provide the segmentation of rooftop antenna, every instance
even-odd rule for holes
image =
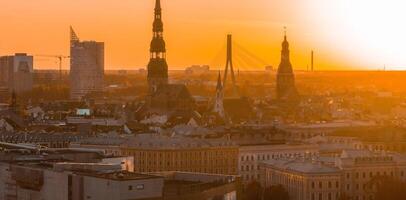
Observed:
[[[311,70],[313,73],[314,69],[314,52],[312,49],[311,54]]]

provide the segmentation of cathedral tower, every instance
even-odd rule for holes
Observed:
[[[295,79],[290,59],[289,42],[288,44],[286,33],[286,29],[283,43],[282,44],[281,58],[281,62],[278,68],[277,75],[276,91],[278,100],[279,99],[292,99],[297,97],[298,96],[297,91],[295,85]]]
[[[224,95],[223,86],[221,78],[221,74],[219,73],[217,85],[216,90],[216,96],[214,104],[214,108],[213,111],[223,118],[225,117],[224,106],[223,104],[224,100]]]
[[[165,42],[163,38],[163,31],[162,12],[160,0],[156,0],[155,11],[155,15],[153,25],[153,38],[151,42],[150,49],[150,60],[147,68],[148,70],[148,78],[147,76],[149,87],[150,93],[154,93],[159,85],[168,84],[168,66],[166,60],[166,51]]]

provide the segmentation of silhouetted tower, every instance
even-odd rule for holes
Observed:
[[[314,69],[314,52],[312,49],[311,54],[311,70],[313,73]]]
[[[286,27],[285,29],[285,33],[284,40],[282,44],[281,58],[281,62],[278,68],[277,77],[277,86],[276,90],[278,99],[289,99],[297,97],[297,91],[295,85],[295,79],[290,59],[289,42],[288,44],[286,33]]]
[[[224,94],[223,87],[221,79],[221,75],[219,71],[217,86],[216,89],[216,97],[213,111],[223,118],[225,117],[224,106],[223,104],[224,100]]]
[[[238,92],[236,84],[235,76],[234,71],[232,57],[232,35],[228,34],[230,35],[227,35],[227,54],[226,65],[223,82],[223,88],[225,88],[226,87],[228,71],[230,70],[232,82],[233,90],[233,94],[234,96],[238,96]]]
[[[148,66],[148,75],[147,80],[148,78],[149,90],[151,94],[156,90],[158,86],[164,84],[168,84],[168,66],[166,60],[166,47],[165,42],[163,38],[163,31],[162,12],[160,0],[156,0],[155,11],[155,15],[153,25],[153,38],[150,45],[150,60]]]

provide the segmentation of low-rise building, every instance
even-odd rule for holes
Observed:
[[[236,200],[240,192],[240,182],[238,176],[187,172],[164,172],[149,174],[133,173],[133,157],[107,157],[100,150],[78,148],[58,149],[41,149],[31,146],[6,143],[0,143],[1,149],[6,151],[0,151],[0,199],[9,200],[82,200],[86,199],[105,200],[187,200],[191,199],[202,200],[221,199]]]
[[[343,195],[355,200],[369,199],[373,199],[376,192],[376,187],[372,187],[375,179],[381,177],[390,177],[406,181],[406,156],[400,154],[376,153],[365,150],[344,150],[340,157],[334,157],[331,159],[320,158],[320,159],[273,160],[265,162],[261,165],[265,178],[265,186],[282,185],[287,189],[292,200],[334,200]]]
[[[265,173],[265,186],[268,187],[274,185],[282,185],[288,192],[291,200],[337,200],[339,197],[341,189],[341,174],[339,169],[333,167],[325,166],[305,160],[297,160],[282,159],[278,160],[273,160],[265,162],[263,165]]]
[[[239,151],[239,162],[238,167],[239,175],[241,175],[243,183],[248,183],[252,181],[262,182],[261,177],[260,163],[268,161],[275,159],[290,158],[301,158],[314,156],[318,154],[318,148],[316,145],[298,144],[270,144],[266,145],[264,144],[262,145],[258,145],[240,146]]]
[[[140,172],[180,171],[234,175],[238,173],[237,169],[238,163],[238,147],[229,141],[218,139],[200,139],[180,137],[170,137],[147,134],[128,139],[121,147],[121,152],[126,156],[133,156],[134,158],[135,171]]]

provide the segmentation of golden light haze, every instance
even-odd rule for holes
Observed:
[[[406,43],[406,27],[404,23],[406,2],[398,0],[194,0],[161,0],[163,9],[164,35],[167,44],[168,60],[171,69],[180,69],[193,64],[210,64],[214,70],[225,64],[225,60],[216,59],[225,42],[226,34],[232,33],[235,41],[271,65],[277,66],[280,59],[280,46],[283,35],[283,27],[288,26],[288,38],[291,44],[292,63],[295,69],[305,69],[309,62],[311,49],[315,50],[317,68],[322,70],[353,69],[378,69],[386,65],[391,69],[406,69]],[[149,44],[152,37],[152,27],[154,0],[0,0],[0,16],[2,27],[0,33],[0,55],[18,52],[27,52],[33,54],[58,54],[69,55],[69,25],[73,26],[82,40],[105,41],[106,69],[138,69],[146,66],[149,58]],[[35,68],[56,68],[57,64],[54,59],[37,58]],[[263,69],[264,66],[235,66],[238,68]],[[65,63],[65,69],[69,64]]]

